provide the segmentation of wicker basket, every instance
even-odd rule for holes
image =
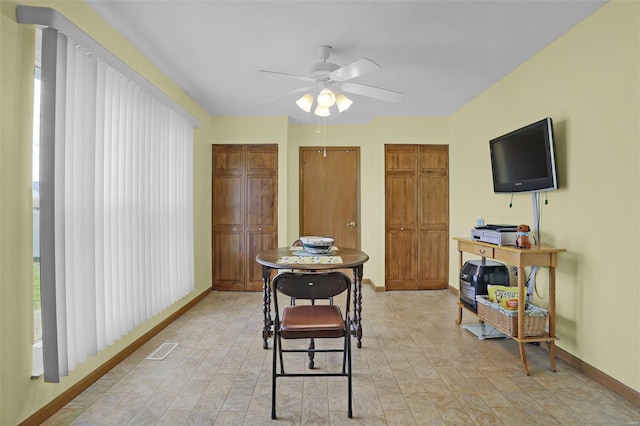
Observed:
[[[475,297],[478,302],[477,307],[478,315],[504,333],[514,337],[518,337],[518,314],[517,310],[508,310],[501,307],[496,303],[489,301],[488,296],[480,295]],[[530,337],[543,335],[545,331],[546,320],[548,316],[548,311],[532,304],[527,303],[525,311],[524,330],[525,337]]]

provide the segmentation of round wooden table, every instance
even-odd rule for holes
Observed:
[[[296,255],[302,248],[294,250],[290,247],[282,247],[261,252],[256,256],[256,260],[262,267],[263,299],[264,327],[263,332],[263,348],[268,349],[267,339],[273,335],[272,327],[273,323],[271,316],[271,296],[270,289],[271,275],[273,270],[282,269],[304,271],[316,271],[342,269],[353,269],[353,294],[352,333],[357,339],[357,347],[361,349],[362,327],[361,322],[362,300],[362,279],[363,265],[369,258],[367,254],[357,249],[341,248],[329,255],[319,255],[314,257],[333,257],[324,261],[332,261],[332,263],[310,263],[316,260],[324,260],[311,258],[315,256],[306,255],[300,256]]]

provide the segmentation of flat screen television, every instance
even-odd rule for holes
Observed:
[[[554,190],[558,188],[552,125],[552,118],[546,118],[537,122],[528,125],[496,138],[490,140],[490,150],[494,193],[506,193],[544,191]]]

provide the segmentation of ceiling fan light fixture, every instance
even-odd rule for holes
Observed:
[[[334,93],[328,88],[323,88],[320,92],[317,97],[317,102],[320,107],[328,108],[334,105],[336,101],[336,97]]]
[[[343,92],[376,99],[388,102],[399,102],[404,95],[400,92],[350,81],[360,76],[379,70],[379,65],[367,58],[363,57],[343,66],[338,65],[327,61],[332,50],[330,45],[322,45],[316,50],[321,61],[314,64],[307,75],[297,75],[274,71],[260,70],[261,72],[279,75],[312,83],[310,87],[301,87],[271,98],[267,101],[279,99],[285,96],[301,93],[305,94],[296,101],[299,108],[308,113],[314,112],[315,116],[324,117],[332,116],[330,109],[335,105],[340,114],[351,107],[353,101],[345,96]],[[337,90],[331,90],[332,86]]]
[[[341,113],[349,108],[353,103],[354,102],[345,96],[346,95],[341,94],[336,97],[336,104],[340,113]]]
[[[320,105],[318,105],[315,110],[314,113],[316,115],[320,117],[326,117],[330,116],[330,111],[328,107],[324,107]]]
[[[300,98],[296,101],[296,104],[304,111],[308,113],[312,110],[311,109],[314,99],[312,94],[306,94]]]

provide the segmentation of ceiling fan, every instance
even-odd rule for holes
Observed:
[[[311,108],[315,104],[314,114],[323,117],[330,116],[330,108],[335,105],[340,113],[350,107],[353,102],[340,92],[355,94],[389,102],[399,102],[404,95],[400,92],[354,82],[350,80],[380,69],[379,65],[367,58],[361,58],[342,67],[336,64],[327,61],[332,50],[332,46],[322,45],[317,48],[317,53],[322,61],[313,65],[307,76],[289,74],[280,72],[265,70],[260,70],[261,72],[279,75],[311,83],[312,85],[292,90],[265,100],[258,104],[262,104],[294,94],[306,93],[296,101],[297,105],[306,112],[311,112]]]

